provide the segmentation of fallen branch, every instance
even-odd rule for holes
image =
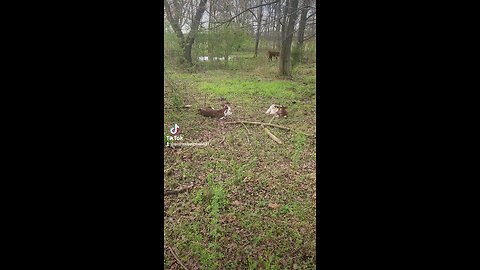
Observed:
[[[169,190],[165,191],[164,189],[164,196],[172,195],[180,193],[192,188],[193,188],[194,184],[192,182],[191,184],[183,187],[178,188],[174,190]]]
[[[270,124],[276,116],[273,116],[269,122],[268,124]]]
[[[246,138],[248,143],[250,144],[249,136],[250,132],[244,123],[241,124],[245,127],[245,128],[247,132],[247,134]]]
[[[233,122],[225,122],[225,124],[241,124],[239,123],[247,124],[264,125],[276,127],[278,128],[287,130],[296,132],[301,133],[307,136],[315,137],[315,135],[313,134],[304,133],[304,132],[296,130],[286,127],[274,124],[260,122],[242,121],[235,121]]]
[[[225,124],[249,124],[264,125],[271,126],[287,130],[293,130],[287,127],[281,126],[274,124],[265,123],[261,122],[260,122],[242,121],[236,121],[232,122],[225,122]]]
[[[174,257],[181,266],[186,270],[188,270],[188,269],[180,260],[174,251],[170,246],[167,246]]]
[[[264,131],[276,142],[279,144],[282,144],[282,141],[274,135],[266,128],[264,126]]]
[[[247,129],[247,134],[252,134],[250,132],[244,123],[241,124],[245,127],[246,131]]]

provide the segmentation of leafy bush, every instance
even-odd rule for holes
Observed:
[[[208,66],[218,66],[218,60],[216,63],[212,61],[214,57],[218,59],[223,59],[221,63],[228,67],[228,58],[235,52],[249,45],[251,39],[247,31],[236,24],[232,23],[232,24],[218,28],[209,32],[202,32],[198,33],[194,47],[193,55],[196,60],[200,56],[209,56]]]

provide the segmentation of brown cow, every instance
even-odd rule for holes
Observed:
[[[273,56],[274,57],[276,58],[274,59],[278,59],[278,58],[280,54],[280,52],[276,51],[268,50],[268,57],[271,62]]]

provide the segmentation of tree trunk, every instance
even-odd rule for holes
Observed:
[[[281,15],[282,17],[281,10],[281,2],[282,1],[278,2],[275,8],[275,16],[276,24],[275,31],[274,48],[277,49],[281,47],[281,34],[280,30],[281,26]]]
[[[193,64],[191,52],[192,52],[192,48],[200,23],[201,19],[206,8],[206,4],[207,0],[201,0],[197,9],[194,17],[191,24],[191,29],[186,38],[185,37],[178,22],[180,18],[179,19],[180,14],[178,14],[174,17],[171,10],[170,6],[167,0],[164,0],[164,4],[167,17],[167,19],[170,23],[175,33],[180,40],[180,45],[183,50],[183,56],[186,61],[191,65]],[[177,9],[177,13],[179,12]]]
[[[184,57],[186,61],[190,64],[193,64],[192,57],[192,49],[194,40],[189,37],[188,37],[184,47]]]
[[[306,22],[307,14],[309,10],[309,8],[308,7],[304,7],[301,13],[298,32],[298,38],[297,42],[299,47],[303,49],[303,45],[304,37]],[[306,6],[310,5],[310,0],[304,0],[303,2],[303,6]]]
[[[257,28],[255,44],[255,57],[257,57],[258,52],[258,48],[260,36],[261,25],[263,13],[263,7],[261,7],[258,9],[257,18]],[[259,3],[259,5],[262,4],[262,0],[260,0]]]
[[[209,6],[209,10],[208,29],[208,38],[207,42],[208,42],[207,46],[208,50],[207,54],[208,54],[209,61],[211,61],[213,57],[213,53],[211,31],[211,22],[213,18],[212,17],[213,8],[212,1],[210,1]]]
[[[282,43],[283,44],[285,40],[286,30],[286,24],[287,20],[286,15],[288,11],[289,0],[286,0],[285,6],[283,10],[283,14],[279,15],[282,17],[278,19],[280,19],[282,23],[281,24],[281,28],[279,38],[279,48],[281,51],[282,47]]]
[[[207,0],[200,0],[200,2],[194,18],[192,22],[191,29],[188,35],[187,42],[187,43],[184,50],[184,54],[186,57],[187,62],[191,65],[193,64],[192,61],[192,57],[191,53],[193,44],[199,27],[201,19],[206,9],[206,4]]]
[[[173,28],[175,34],[179,40],[180,44],[181,47],[184,48],[185,38],[182,31],[181,32],[181,28],[178,22],[178,16],[174,17],[171,10],[167,0],[164,0],[164,4],[167,17],[167,19],[172,27],[172,30]]]
[[[298,12],[296,11],[298,7],[298,0],[290,0],[289,4],[285,10],[285,14],[286,18],[284,25],[282,28],[282,45],[280,55],[279,72],[281,76],[291,77],[291,46],[293,38],[294,30],[295,25]]]

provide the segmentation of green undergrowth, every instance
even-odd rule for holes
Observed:
[[[196,72],[171,71],[168,77],[175,82],[175,88],[167,83],[164,90],[165,106],[164,114],[166,134],[174,122],[179,125],[185,142],[212,142],[208,147],[164,148],[165,168],[172,168],[164,179],[164,189],[172,189],[190,183],[195,183],[195,187],[177,195],[165,197],[164,221],[165,242],[175,250],[180,261],[190,269],[316,269],[315,234],[316,217],[314,203],[316,161],[315,139],[296,132],[270,127],[267,128],[284,143],[276,144],[259,125],[229,125],[221,121],[201,116],[196,111],[204,105],[218,107],[227,100],[232,108],[233,114],[228,121],[239,120],[269,122],[312,134],[316,133],[316,104],[315,65],[297,65],[293,80],[286,80],[276,77],[276,63],[244,53],[239,60],[229,63],[230,67]],[[265,112],[272,103],[288,105],[289,117],[272,119]],[[164,269],[182,269],[177,260],[167,248],[165,249]],[[188,109],[183,105],[192,105]]]

